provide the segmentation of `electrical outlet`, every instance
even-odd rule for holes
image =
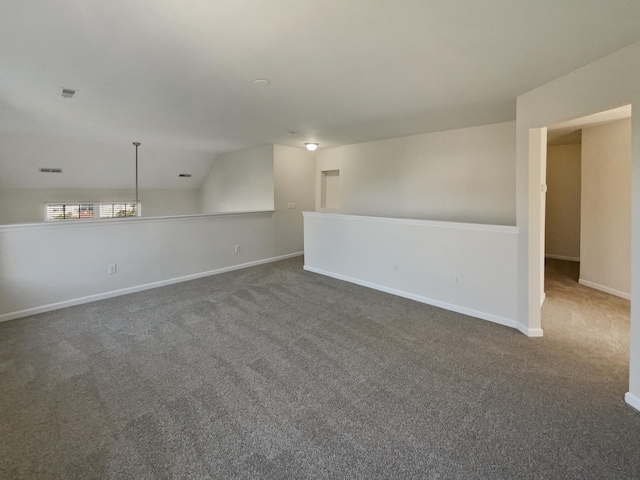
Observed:
[[[336,256],[336,251],[334,250],[331,251],[331,255],[334,259]]]
[[[111,274],[116,274],[117,272],[117,265],[115,264],[109,264],[108,267],[108,273]]]
[[[239,253],[240,251],[240,246],[241,245],[237,244],[234,249],[235,253]]]
[[[458,274],[454,274],[453,277],[453,283],[456,285],[460,285],[461,283],[460,275]]]
[[[288,209],[295,209],[296,207],[296,203],[291,202],[293,203],[288,203]]]

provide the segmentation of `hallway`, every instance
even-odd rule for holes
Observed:
[[[542,309],[542,325],[545,337],[554,342],[561,342],[569,355],[578,357],[586,362],[607,370],[611,382],[616,384],[616,396],[622,398],[628,386],[630,303],[630,301],[578,284],[580,263],[546,258],[545,271],[545,283],[546,299]]]

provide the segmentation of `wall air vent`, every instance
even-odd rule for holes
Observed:
[[[179,176],[180,177],[190,178],[193,175],[186,173],[180,173]]]
[[[41,173],[62,173],[62,169],[60,168],[40,168],[39,171]]]
[[[62,90],[61,94],[63,98],[73,98],[76,92],[76,90],[67,88],[62,88]]]

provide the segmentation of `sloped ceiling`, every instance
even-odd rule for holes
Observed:
[[[594,0],[321,0],[2,0],[0,12],[0,131],[128,145],[139,140],[147,147],[185,149],[213,154],[269,143],[300,146],[306,141],[318,141],[320,148],[515,119],[516,96],[630,44],[640,40],[640,1]],[[60,97],[62,86],[79,90],[71,101]],[[258,77],[270,80],[269,87],[253,84]]]
[[[0,132],[0,189],[64,188],[69,189],[124,189],[133,188],[135,184],[135,148],[131,142],[114,143],[87,141],[81,138],[43,137],[35,135]],[[199,189],[213,165],[214,156],[206,152],[159,147],[152,145],[141,145],[139,149],[139,186],[143,189]],[[62,170],[62,174],[39,173],[39,168],[56,168]],[[187,178],[180,178],[179,173],[192,174]]]

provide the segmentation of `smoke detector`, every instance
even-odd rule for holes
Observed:
[[[68,88],[62,88],[61,95],[64,98],[73,98],[77,90]]]

